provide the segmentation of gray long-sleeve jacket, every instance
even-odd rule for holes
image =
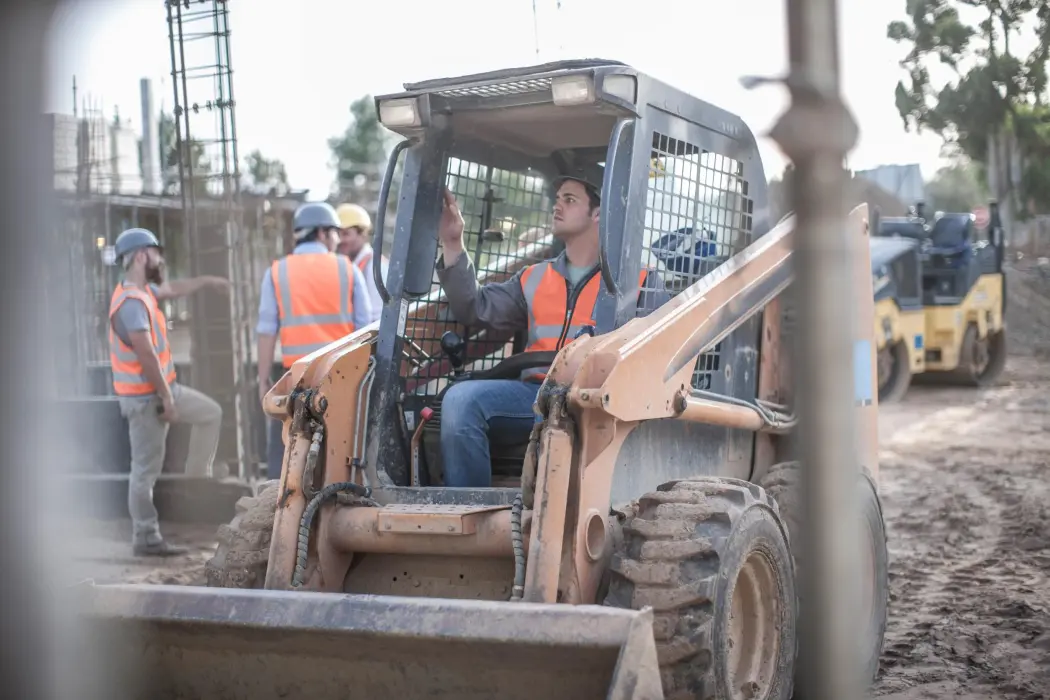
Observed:
[[[438,260],[437,267],[438,278],[448,300],[454,318],[460,323],[470,326],[481,326],[497,331],[511,332],[529,330],[529,311],[526,293],[522,291],[521,277],[527,267],[520,270],[507,281],[478,285],[474,265],[464,250],[451,267],[445,268],[443,258]],[[647,275],[639,297],[638,307],[651,312],[671,298],[651,270]],[[567,258],[563,252],[556,257],[546,261],[565,279],[569,279]],[[535,279],[538,284],[540,275],[532,275],[529,280]]]

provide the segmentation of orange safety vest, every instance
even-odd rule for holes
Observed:
[[[368,251],[357,261],[355,263],[356,265],[362,273],[365,273],[367,265],[372,259],[372,251]]]
[[[593,272],[588,280],[573,298],[569,283],[555,268],[551,260],[528,266],[520,277],[521,289],[527,303],[529,316],[528,339],[525,352],[557,351],[574,341],[574,336],[585,326],[597,324],[593,317],[601,281],[597,271]],[[523,379],[535,379],[541,382],[547,373],[541,367],[524,371]],[[642,268],[639,278],[639,292],[643,284],[648,271]]]
[[[123,302],[128,299],[139,299],[146,307],[151,324],[150,335],[152,344],[157,356],[162,373],[169,387],[176,379],[176,373],[167,334],[167,325],[166,318],[152,290],[148,287],[144,289],[134,286],[126,286],[122,283],[117,285],[111,298],[109,313],[109,339],[111,368],[114,392],[119,396],[145,396],[155,393],[156,389],[147,377],[132,347],[119,338],[113,329],[112,320]]]
[[[284,368],[290,368],[296,360],[352,333],[355,329],[353,321],[353,278],[347,257],[336,253],[302,253],[285,256],[272,264],[271,272],[276,294],[280,323],[279,335]]]
[[[374,251],[370,250],[363,255],[354,263],[364,275],[367,267],[372,260]],[[387,259],[383,255],[382,260],[386,261]]]

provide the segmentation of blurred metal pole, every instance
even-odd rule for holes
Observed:
[[[0,552],[0,564],[6,574],[0,588],[3,607],[0,635],[6,695],[29,699],[76,696],[62,653],[70,646],[62,641],[78,634],[69,624],[56,572],[68,571],[68,560],[61,570],[54,562],[56,493],[60,493],[50,447],[70,434],[49,403],[62,381],[56,378],[54,338],[46,323],[67,323],[67,317],[59,309],[45,308],[45,285],[60,285],[64,279],[59,268],[69,245],[53,247],[55,218],[51,189],[54,181],[53,130],[43,116],[50,27],[58,0],[25,0],[5,4],[0,10],[0,127],[0,220],[5,246],[0,262],[5,289],[20,292],[8,295],[0,308],[0,324],[6,338],[0,346],[0,372],[8,401],[0,425],[3,459],[0,514],[4,539]],[[52,299],[70,298],[58,291]]]
[[[800,656],[802,693],[811,700],[850,700],[863,696],[859,673],[856,566],[860,533],[855,502],[858,454],[854,409],[852,298],[854,278],[852,247],[861,239],[861,232],[847,230],[845,157],[857,142],[857,126],[840,98],[839,83],[837,0],[787,0],[790,68],[786,82],[792,97],[791,105],[770,134],[795,164],[794,209],[797,216],[794,293],[799,325],[795,348],[796,397],[800,418],[798,441],[803,481],[805,564],[801,573],[802,610]]]

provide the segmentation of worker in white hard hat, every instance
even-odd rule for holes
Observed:
[[[372,228],[371,218],[362,206],[345,202],[336,208],[340,223],[340,235],[337,252],[347,255],[364,276],[371,297],[372,309],[372,321],[378,320],[382,310],[382,301],[375,282],[373,261],[374,251],[370,243]],[[381,256],[381,270],[382,280],[386,279],[388,264],[386,256]]]
[[[280,339],[283,369],[288,370],[296,360],[346,336],[370,322],[372,316],[370,299],[363,275],[347,258],[336,253],[340,224],[332,205],[323,202],[302,204],[294,215],[293,232],[296,244],[291,254],[276,260],[263,275],[257,330],[258,381],[260,402],[280,376],[273,371],[276,343]],[[269,478],[280,478],[283,452],[280,421],[272,420],[269,436],[267,473]]]

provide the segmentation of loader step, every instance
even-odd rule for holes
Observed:
[[[412,534],[472,535],[476,533],[478,518],[487,513],[506,509],[506,506],[486,506],[393,504],[382,507],[377,514],[378,525],[381,532]]]

